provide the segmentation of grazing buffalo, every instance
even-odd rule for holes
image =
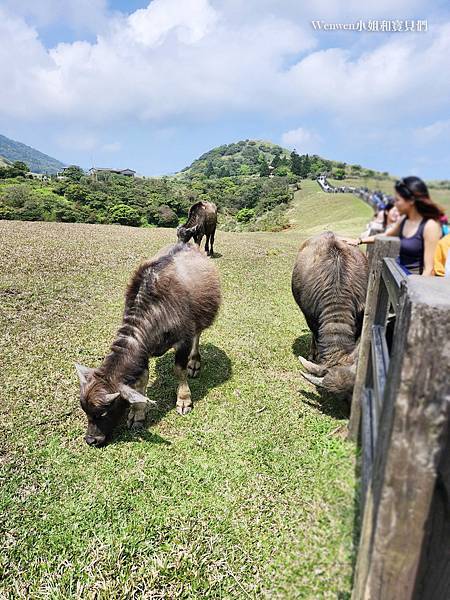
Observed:
[[[299,358],[306,371],[302,373],[306,379],[318,386],[338,395],[351,397],[355,378],[359,339],[362,326],[368,278],[367,258],[357,249],[340,240],[331,232],[325,232],[303,243],[297,256],[292,277],[292,289],[293,295],[305,318],[312,333],[311,348],[309,359]]]
[[[203,236],[206,236],[205,250],[208,256],[214,256],[214,252],[213,248],[216,228],[217,224],[217,208],[215,204],[207,201],[200,201],[191,206],[189,213],[187,222],[183,225],[179,226],[177,230],[177,234],[178,240],[187,243],[192,237],[196,244],[200,247]]]
[[[142,427],[150,401],[145,395],[148,381],[148,359],[153,356],[161,356],[171,348],[175,348],[175,371],[179,379],[176,408],[180,414],[186,414],[192,410],[191,395],[186,376],[196,377],[200,369],[199,339],[201,332],[212,324],[219,308],[221,296],[219,279],[216,268],[197,247],[179,243],[170,247],[152,259],[140,265],[132,277],[126,293],[123,321],[111,346],[110,352],[97,369],[76,365],[80,383],[80,397],[81,405],[88,418],[88,427],[85,439],[90,446],[103,446],[122,415],[129,409],[128,424],[133,427]]]

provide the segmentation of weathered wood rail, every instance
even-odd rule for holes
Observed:
[[[353,600],[448,600],[450,596],[450,283],[449,279],[414,276],[406,277],[395,261],[399,246],[397,238],[381,237],[376,240],[371,255],[369,283],[349,430],[351,437],[361,443],[361,530],[354,579]]]

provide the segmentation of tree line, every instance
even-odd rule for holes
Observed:
[[[81,167],[73,166],[66,168],[62,177],[53,176],[43,181],[30,178],[26,165],[15,164],[0,170],[0,219],[7,219],[116,224],[149,227],[175,227],[186,218],[190,205],[196,201],[207,200],[216,203],[219,209],[221,223],[225,229],[262,228],[281,228],[284,224],[282,214],[292,196],[287,179],[282,177],[268,178],[246,176],[219,178],[209,178],[200,174],[185,178],[170,177],[150,178],[135,178],[112,174],[107,174],[94,178],[85,174]]]

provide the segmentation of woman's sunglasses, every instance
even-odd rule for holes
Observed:
[[[395,185],[395,189],[399,192],[401,196],[408,198],[412,198],[414,194],[409,190],[405,183],[403,179],[400,179],[396,181]]]

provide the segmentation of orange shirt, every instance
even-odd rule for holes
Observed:
[[[443,277],[447,274],[445,273],[446,267],[446,263],[449,252],[450,246],[450,234],[448,234],[439,241],[435,252],[434,259],[434,275]]]

